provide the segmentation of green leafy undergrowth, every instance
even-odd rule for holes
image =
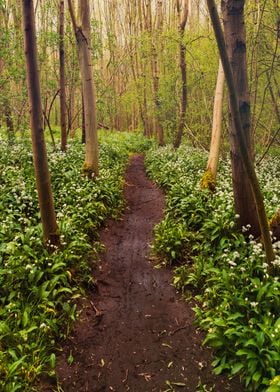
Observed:
[[[203,152],[183,146],[176,151],[168,147],[148,152],[146,159],[146,167],[151,177],[166,190],[167,200],[165,217],[155,228],[154,252],[167,263],[174,264],[174,284],[186,294],[194,289],[199,293],[196,297],[201,304],[194,309],[199,325],[208,332],[204,344],[215,348],[216,358],[213,364],[215,373],[226,371],[232,376],[240,374],[248,391],[270,391],[279,390],[280,360],[280,282],[278,277],[269,276],[262,245],[246,234],[248,227],[243,227],[243,232],[236,231],[236,219],[233,208],[233,196],[229,163],[224,161],[220,166],[218,183],[215,194],[200,188],[200,182],[206,166],[206,156]],[[269,218],[280,207],[280,160],[272,157],[263,162],[258,173],[265,197]],[[275,264],[280,265],[280,242],[274,242],[276,256]]]
[[[42,232],[39,217],[33,170],[31,148],[29,143],[18,143],[12,146],[2,142],[0,148],[0,219],[1,223],[0,232],[0,390],[9,392],[26,390],[31,391],[30,385],[39,374],[48,367],[50,374],[54,374],[55,360],[55,339],[66,337],[71,323],[76,317],[76,309],[75,300],[82,294],[83,290],[94,283],[91,271],[92,262],[102,246],[98,240],[97,230],[107,217],[116,217],[123,205],[122,191],[123,183],[123,174],[130,152],[146,150],[152,144],[140,136],[132,134],[116,134],[107,132],[101,137],[100,150],[100,176],[94,180],[89,180],[82,175],[82,166],[85,147],[76,142],[69,146],[67,153],[53,152],[49,153],[49,160],[55,203],[61,238],[61,248],[49,253],[42,244]]]

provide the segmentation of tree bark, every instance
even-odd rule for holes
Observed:
[[[249,156],[253,161],[250,106],[249,91],[247,74],[246,51],[246,37],[244,17],[244,8],[245,0],[222,0],[222,13],[223,17],[226,47],[230,62],[239,105],[240,114],[242,123],[242,134]],[[250,233],[257,237],[259,236],[261,231],[257,216],[253,193],[249,183],[247,173],[242,161],[239,141],[238,140],[238,131],[234,123],[233,116],[233,109],[230,102],[229,126],[230,130],[231,160],[235,208],[236,212],[240,217],[238,221],[240,227],[250,224]]]
[[[222,129],[222,118],[223,98],[223,94],[225,78],[222,63],[220,59],[219,63],[218,74],[217,78],[215,94],[213,111],[212,134],[211,138],[210,149],[206,171],[202,179],[201,184],[202,188],[207,188],[214,192],[215,189],[216,181],[218,164],[221,139]]]
[[[179,0],[177,0],[177,9],[180,20],[179,27],[180,42],[179,44],[180,60],[180,64],[182,84],[181,108],[178,130],[174,142],[174,148],[178,148],[180,146],[182,138],[186,120],[187,100],[187,78],[186,55],[186,46],[184,40],[185,29],[188,17],[188,0],[184,0],[184,6],[182,18],[180,18],[180,7]]]
[[[64,39],[64,0],[60,0],[59,17],[59,62],[60,68],[59,66],[60,80],[60,114],[61,136],[61,150],[66,152],[67,138],[67,127],[66,123],[67,115],[66,99],[65,76],[65,62]]]
[[[98,140],[97,127],[96,104],[96,98],[91,61],[90,42],[90,13],[88,0],[80,0],[80,11],[82,24],[81,28],[77,25],[72,6],[71,0],[68,0],[69,9],[71,17],[76,38],[79,57],[79,62],[82,81],[83,97],[84,101],[85,119],[86,145],[85,143],[85,160],[83,169],[88,178],[98,176],[99,172],[98,161]]]
[[[137,9],[135,4],[131,3],[131,1],[127,0],[126,4],[126,8],[128,16],[128,31],[125,31],[125,28],[123,28],[123,32],[125,37],[127,37],[127,44],[129,52],[130,61],[132,74],[136,89],[136,98],[138,103],[140,115],[143,127],[143,133],[146,137],[148,133],[147,114],[147,106],[145,100],[145,92],[144,94],[143,103],[141,97],[141,83],[139,83],[139,76],[141,72],[139,69],[139,65],[137,48],[135,44],[135,36],[139,35],[139,31],[137,31],[136,27],[136,23],[137,11],[141,13],[137,16],[139,16],[140,22],[140,33],[142,33],[142,18],[141,11],[142,13],[141,3],[139,2]]]
[[[59,245],[59,238],[58,229],[54,207],[47,157],[46,148],[44,137],[43,124],[43,119],[38,69],[34,13],[33,0],[22,0],[24,38],[28,89],[31,123],[32,142],[34,167],[35,169],[36,184],[38,195],[44,239],[48,244],[55,245]]]
[[[8,101],[9,100],[4,100],[4,112],[6,124],[8,141],[12,143],[15,137],[13,119],[10,105]]]
[[[86,137],[85,120],[85,112],[84,103],[83,92],[82,95],[82,136],[81,140],[82,144],[85,144],[86,142]]]
[[[263,198],[255,171],[251,153],[247,145],[247,139],[243,131],[242,113],[244,108],[240,105],[230,60],[227,52],[226,45],[215,2],[215,0],[207,0],[207,3],[210,15],[216,38],[228,88],[232,119],[236,132],[236,136],[239,146],[240,154],[245,170],[246,178],[250,185],[254,196],[254,201],[257,211],[258,220],[261,230],[266,256],[270,271],[274,271],[273,261],[275,257],[270,236],[268,223],[265,211]]]
[[[164,133],[162,124],[160,116],[161,106],[159,94],[159,78],[160,80],[159,72],[158,57],[156,44],[159,40],[159,33],[162,29],[163,18],[162,20],[162,0],[157,0],[156,13],[157,11],[157,26],[156,31],[153,31],[152,22],[151,0],[146,2],[148,21],[148,31],[150,32],[151,40],[151,69],[153,89],[153,95],[155,114],[154,120],[155,132],[157,136],[159,146],[164,146]]]

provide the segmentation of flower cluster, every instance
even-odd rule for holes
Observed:
[[[29,384],[42,370],[45,365],[53,361],[54,336],[64,336],[67,332],[71,321],[75,319],[76,309],[73,300],[83,293],[84,288],[94,283],[89,260],[93,261],[97,252],[101,249],[97,231],[104,219],[116,216],[123,204],[122,189],[124,171],[130,152],[148,149],[151,143],[139,135],[122,133],[105,133],[100,142],[100,176],[92,181],[82,175],[84,148],[80,143],[74,142],[69,146],[67,153],[49,151],[49,161],[55,205],[60,234],[60,248],[50,244],[46,247],[42,244],[42,233],[32,161],[31,147],[29,143],[20,142],[12,146],[2,142],[0,146],[0,190],[1,194],[0,209],[0,302],[0,390],[30,390]]]
[[[280,366],[280,337],[279,333],[280,319],[280,283],[278,277],[270,276],[262,244],[250,235],[250,225],[243,227],[241,232],[237,231],[236,224],[240,216],[234,212],[231,172],[229,160],[220,163],[217,187],[214,194],[201,188],[200,184],[207,158],[203,152],[182,145],[176,152],[169,147],[149,152],[146,159],[147,170],[151,177],[168,192],[165,218],[155,229],[154,250],[164,261],[181,264],[175,268],[174,284],[186,294],[192,286],[201,292],[197,297],[202,306],[194,308],[200,325],[207,331],[206,344],[217,349],[217,357],[213,364],[217,374],[226,370],[232,375],[241,374],[248,390],[265,390],[270,380],[277,376]],[[265,199],[269,219],[280,208],[280,159],[268,157],[257,170]],[[276,256],[273,264],[280,267],[280,243],[275,241],[273,245]]]

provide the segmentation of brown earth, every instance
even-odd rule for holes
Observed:
[[[101,257],[99,268],[95,273],[97,280],[97,291],[85,301],[81,315],[69,340],[63,345],[61,353],[58,358],[57,372],[60,384],[64,392],[131,391],[135,392],[192,391],[206,391],[203,387],[197,388],[199,383],[207,385],[209,389],[218,392],[228,391],[235,392],[243,391],[237,380],[229,382],[226,378],[214,376],[211,372],[212,353],[201,345],[203,334],[193,326],[194,316],[190,303],[184,301],[170,284],[172,275],[168,269],[155,269],[149,258],[149,244],[152,240],[152,227],[162,219],[164,204],[164,195],[145,175],[142,155],[134,155],[126,172],[126,183],[124,194],[127,202],[127,206],[120,221],[109,221],[101,233],[101,240],[107,249]],[[53,391],[57,388],[45,385],[41,391]],[[73,364],[69,364],[69,357],[73,356]]]

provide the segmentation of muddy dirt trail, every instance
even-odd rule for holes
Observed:
[[[215,391],[220,392],[226,391],[237,392],[241,391],[240,385],[212,375],[210,365],[212,359],[211,352],[201,346],[202,334],[193,327],[194,316],[190,304],[182,300],[171,285],[171,272],[166,269],[155,269],[149,259],[149,244],[152,240],[152,228],[162,218],[164,205],[164,195],[147,177],[144,170],[143,157],[135,154],[131,160],[126,173],[126,184],[124,192],[127,205],[120,221],[109,221],[101,233],[101,239],[106,248],[96,273],[97,283],[97,291],[86,302],[80,318],[71,337],[62,348],[62,352],[58,359],[57,373],[63,392],[131,391],[135,392],[188,391],[195,392],[200,381],[209,386],[215,385]],[[74,360],[71,366],[67,363],[70,353]],[[43,391],[52,391],[51,386]]]

